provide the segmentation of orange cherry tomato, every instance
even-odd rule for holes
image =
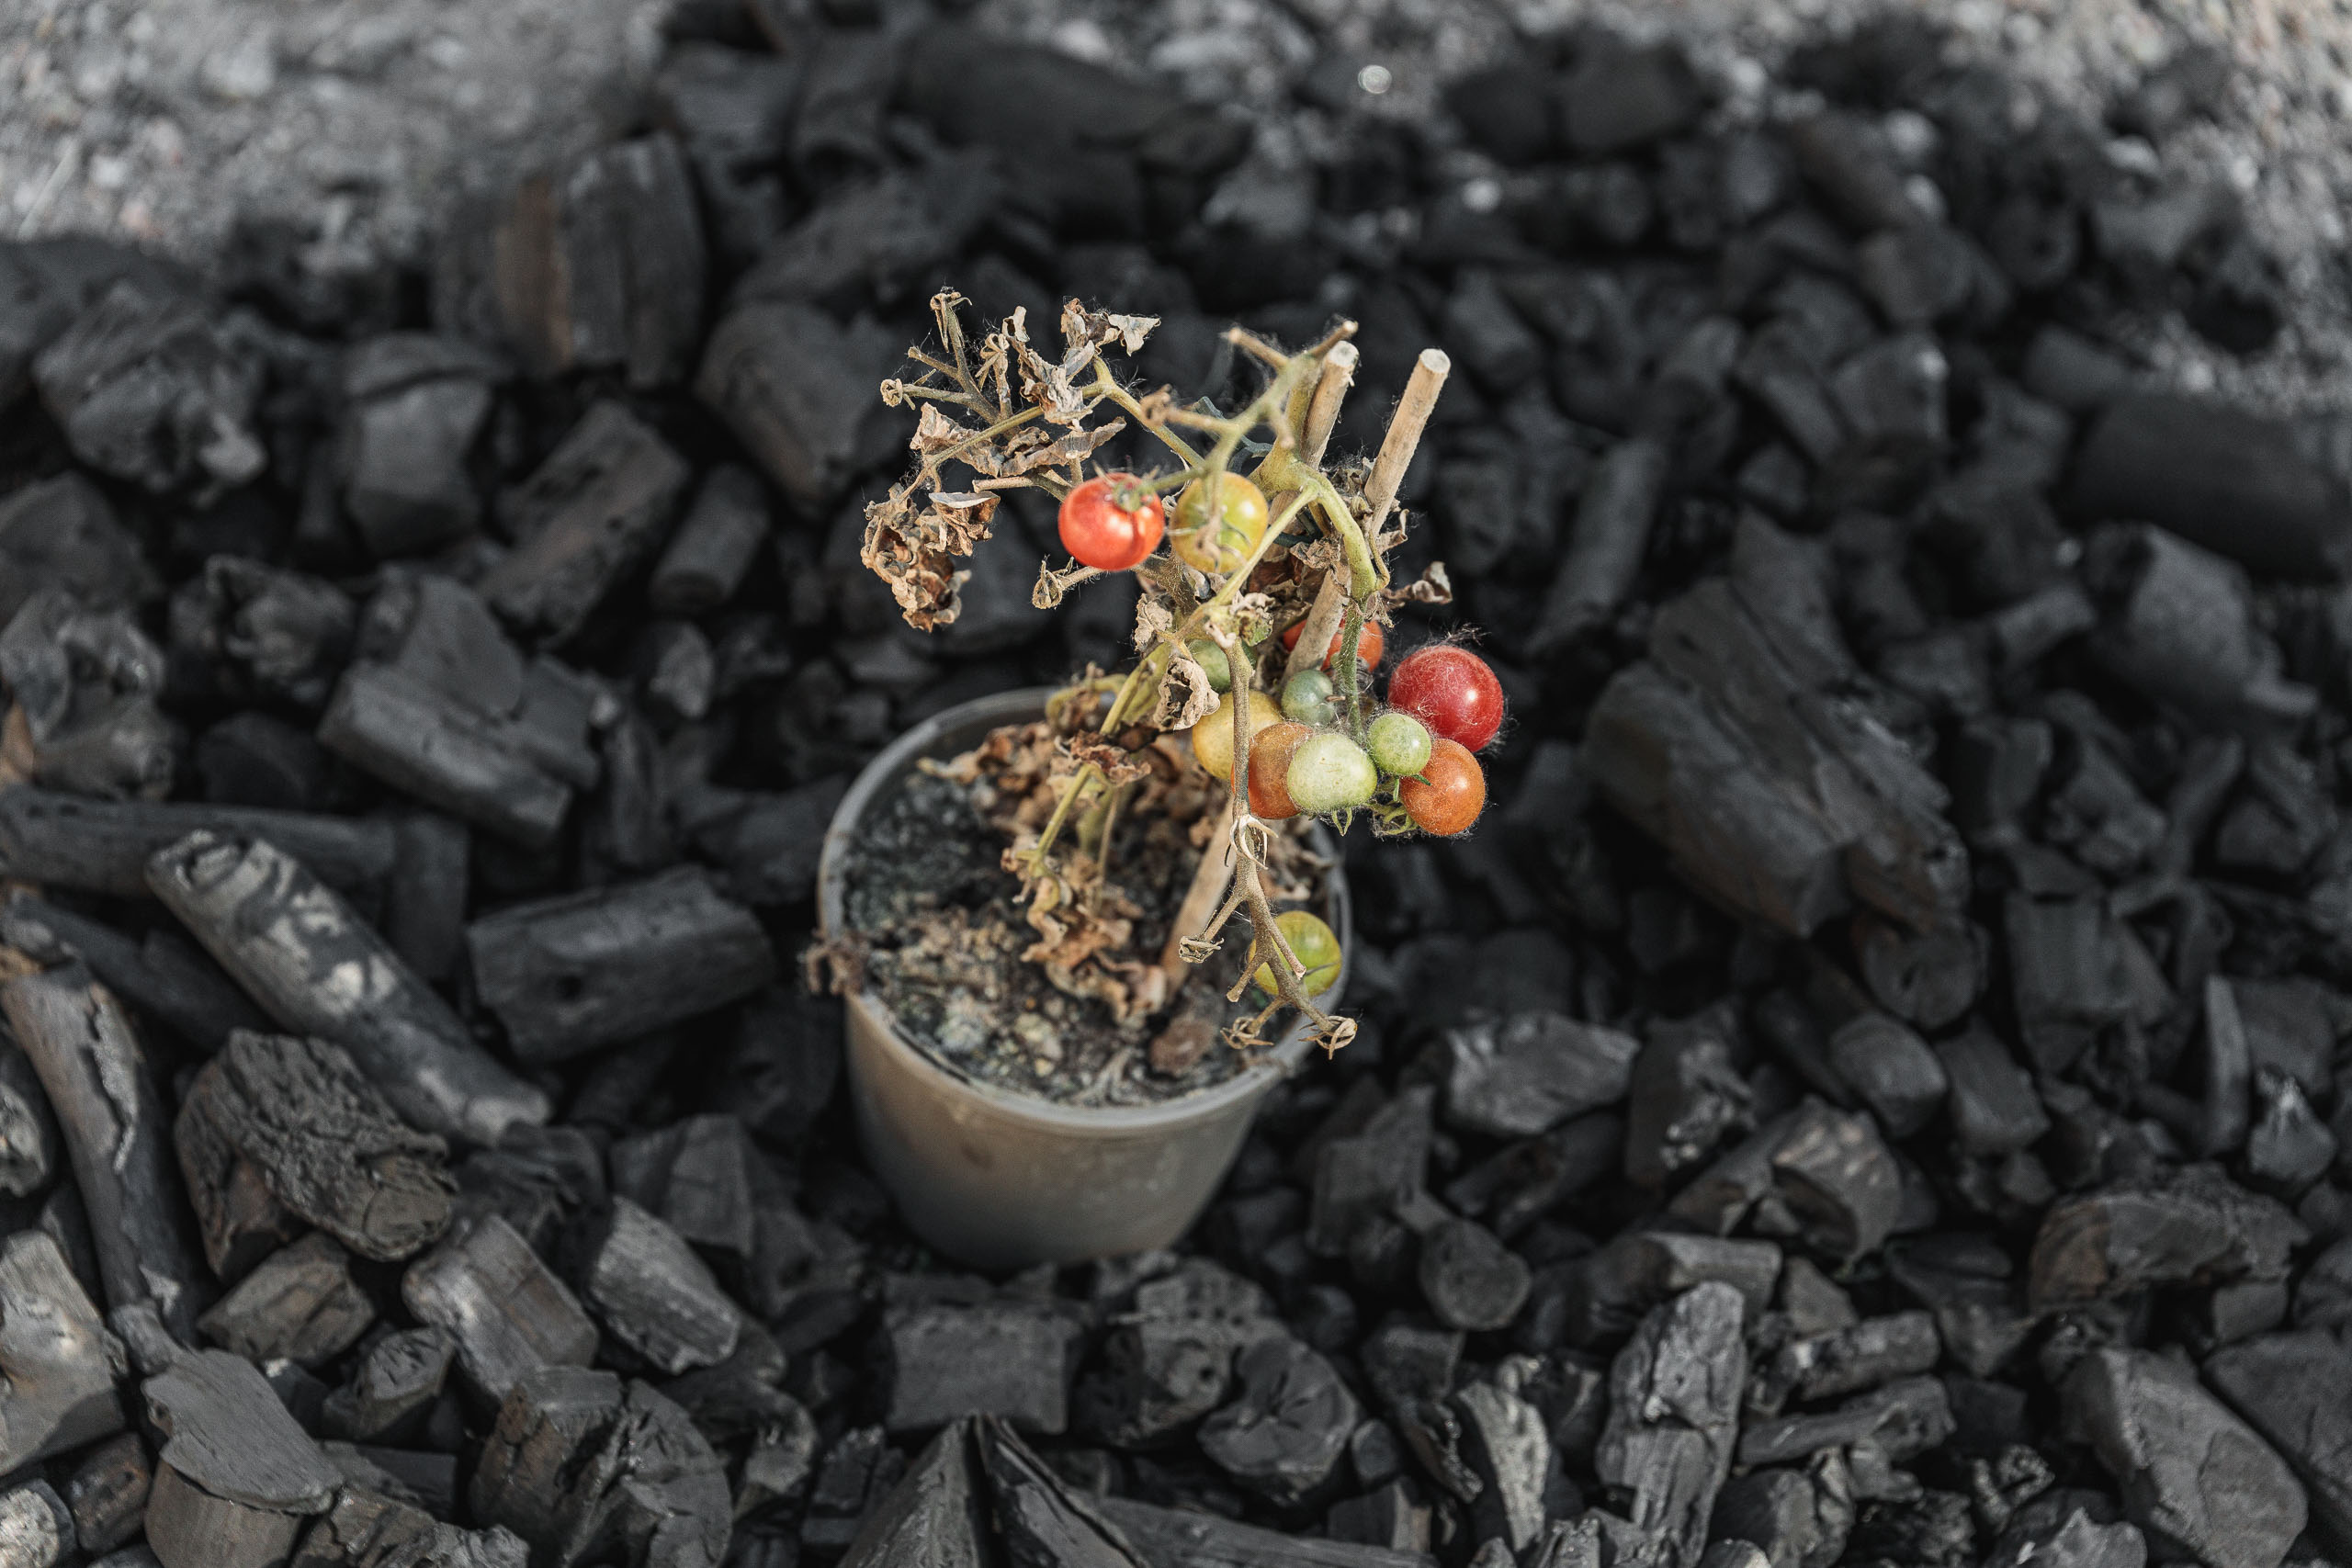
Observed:
[[[1454,836],[1472,827],[1483,810],[1487,791],[1483,770],[1474,754],[1459,742],[1441,736],[1432,739],[1430,754],[1419,777],[1403,780],[1398,796],[1415,825],[1436,836]]]
[[[1250,743],[1248,764],[1248,788],[1251,813],[1263,819],[1277,820],[1297,816],[1297,808],[1287,792],[1286,782],[1293,753],[1314,732],[1308,725],[1284,720],[1258,731]]]
[[[1385,643],[1383,628],[1378,623],[1367,620],[1359,636],[1357,651],[1360,661],[1368,669],[1376,670],[1380,663]],[[1285,650],[1294,649],[1303,633],[1305,622],[1301,620],[1292,624],[1281,633],[1282,645]],[[1338,657],[1343,636],[1343,628],[1335,629],[1332,641],[1322,661],[1322,667],[1329,671]]]

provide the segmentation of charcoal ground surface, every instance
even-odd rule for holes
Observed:
[[[0,1560],[209,1565],[992,1562],[1253,1566],[2299,1564],[2352,1562],[2352,1107],[2343,1077],[2352,1021],[2352,415],[2313,320],[2343,309],[2342,279],[2283,240],[2273,174],[2234,184],[2213,160],[2279,85],[2179,52],[2102,99],[1987,63],[1977,17],[1791,33],[1754,60],[1580,28],[1438,51],[1450,81],[1367,89],[1379,11],[1280,24],[1267,73],[1045,3],[969,17],[844,0],[677,6],[650,110],[419,241],[413,268],[322,299],[301,267],[173,265],[100,243],[0,243],[0,876],[36,886],[0,909]],[[1032,608],[1050,511],[1011,498],[946,628],[919,637],[856,559],[862,505],[900,465],[909,424],[873,396],[941,284],[1044,323],[1063,294],[1161,319],[1136,377],[1228,401],[1251,382],[1216,332],[1229,319],[1295,345],[1349,315],[1363,355],[1339,449],[1365,449],[1424,345],[1458,367],[1406,491],[1408,570],[1444,558],[1458,603],[1400,613],[1396,650],[1474,626],[1512,702],[1484,822],[1455,841],[1345,845],[1358,921],[1353,1045],[1273,1094],[1211,1211],[1174,1252],[985,1280],[950,1269],[903,1232],[849,1136],[836,1004],[798,988],[820,835],[853,772],[908,726],[956,702],[1123,661],[1131,604],[1113,581]],[[708,995],[632,981],[625,1040],[564,1010],[611,976],[555,962],[662,952],[685,920],[724,945]],[[475,951],[520,930],[548,954],[485,988]],[[2282,169],[2309,169],[2302,100],[2281,105]],[[1143,44],[1170,93],[1087,61]]]

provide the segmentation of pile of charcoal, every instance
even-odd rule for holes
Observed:
[[[2226,85],[2192,55],[2091,124],[1900,24],[1795,52],[1765,115],[1736,115],[1677,52],[1597,32],[1529,43],[1416,127],[1370,113],[1371,73],[1308,72],[1295,112],[1318,130],[1313,211],[1262,177],[1250,122],[913,6],[685,4],[638,133],[469,207],[426,276],[322,281],[294,251],[246,245],[208,277],[91,241],[0,245],[0,1564],[7,1568],[686,1568],[1018,1562],[1031,1568],[1829,1568],[1833,1564],[2259,1568],[2352,1557],[2352,827],[2337,806],[2352,760],[2352,424],[2212,406],[2159,383],[2123,324],[2180,321],[2222,354],[2279,352],[2294,306],[2226,190],[2165,184],[2155,152]],[[1363,356],[1341,447],[1366,445],[1425,345],[1458,367],[1409,483],[1408,575],[1442,558],[1459,603],[1405,611],[1398,648],[1475,625],[1512,699],[1488,820],[1460,840],[1351,844],[1356,1043],[1276,1092],[1213,1209],[1180,1250],[991,1280],[956,1270],[903,1232],[846,1131],[838,1008],[799,984],[820,834],[854,770],[907,725],[966,699],[1120,661],[1133,604],[1113,581],[1032,608],[1051,512],[1014,491],[945,629],[918,636],[857,560],[863,504],[902,463],[910,419],[876,398],[943,285],[1046,330],[1065,294],[1159,319],[1137,378],[1225,400],[1251,385],[1227,320],[1297,344],[1351,317]]]

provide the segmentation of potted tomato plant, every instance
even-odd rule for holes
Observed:
[[[1352,322],[1291,354],[1236,328],[1227,337],[1264,370],[1261,389],[1235,412],[1129,389],[1111,362],[1139,348],[1157,321],[1066,306],[1057,357],[1035,346],[1019,314],[969,339],[952,289],[933,300],[939,342],[909,350],[920,374],[883,383],[885,401],[918,409],[913,471],[868,509],[864,557],[919,630],[954,620],[963,559],[986,537],[1004,491],[1034,487],[1056,497],[1068,567],[1044,566],[1034,597],[1041,608],[1114,571],[1137,580],[1134,667],[1117,674],[1089,668],[1064,688],[991,698],[935,716],[878,757],[846,795],[825,843],[813,972],[847,998],[852,1099],[867,1156],[915,1231],[941,1250],[986,1267],[1071,1260],[1169,1244],[1198,1216],[1235,1156],[1259,1099],[1314,1052],[1343,1049],[1355,1023],[1334,1009],[1346,965],[1347,898],[1333,837],[1360,823],[1379,836],[1468,831],[1486,802],[1479,750],[1502,725],[1501,691],[1483,660],[1453,642],[1414,650],[1375,694],[1392,612],[1403,603],[1450,600],[1443,567],[1396,582],[1387,563],[1405,529],[1396,493],[1448,371],[1442,354],[1425,352],[1374,459],[1327,464],[1325,452],[1356,361]],[[1088,473],[1092,454],[1133,422],[1167,452],[1151,472]]]

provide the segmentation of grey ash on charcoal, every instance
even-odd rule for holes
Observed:
[[[2165,180],[2133,147],[2194,134],[2216,86],[2190,62],[2095,121],[1894,22],[1792,51],[1767,116],[1729,117],[1673,49],[1594,31],[1534,40],[1413,123],[1373,114],[1339,44],[1299,79],[1295,158],[1164,89],[908,4],[682,4],[649,118],[617,141],[483,198],[424,277],[386,277],[342,328],[297,277],[209,279],[95,241],[0,243],[0,1566],[186,1568],[2276,1568],[2352,1562],[2352,422],[2230,408],[2162,383],[2119,322],[2159,319],[2259,370],[2291,300],[2227,193]],[[1224,324],[1299,345],[1351,319],[1361,361],[1334,449],[1366,447],[1427,345],[1458,368],[1404,485],[1406,581],[1444,559],[1459,606],[1400,610],[1390,657],[1473,623],[1510,700],[1483,822],[1459,840],[1343,843],[1355,915],[1351,1044],[1272,1093],[1209,1213],[1175,1250],[991,1279],[956,1271],[910,1238],[856,1152],[835,1002],[800,987],[820,836],[854,773],[900,732],[959,702],[1118,664],[1135,607],[1114,579],[1035,608],[1050,511],[1012,491],[944,627],[919,638],[857,558],[865,508],[904,461],[912,419],[876,397],[943,285],[1044,328],[1066,298],[1158,319],[1137,376],[1229,407],[1256,388]],[[989,908],[1004,840],[946,778],[920,778],[877,844],[970,920]],[[1065,1059],[1118,1042],[1148,1089],[1154,1036],[1075,1032]],[[1098,456],[1146,469],[1134,430]]]

